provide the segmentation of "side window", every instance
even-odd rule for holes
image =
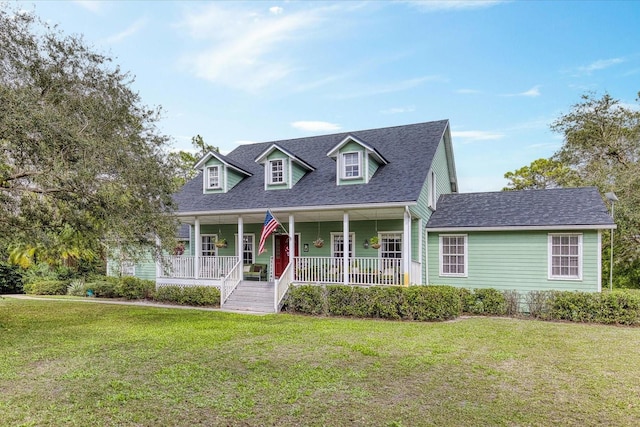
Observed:
[[[207,168],[207,188],[212,189],[216,189],[220,188],[220,170],[219,166],[212,166]]]
[[[582,234],[550,234],[548,243],[549,247],[548,251],[549,253],[549,278],[561,280],[582,280]]]
[[[361,176],[360,153],[358,152],[351,152],[347,153],[342,153],[343,166],[342,177],[345,178],[358,178]]]
[[[440,276],[448,276],[467,277],[468,273],[467,268],[468,257],[467,252],[467,235],[440,235]]]
[[[278,159],[269,161],[269,169],[270,167],[269,176],[270,177],[269,182],[271,184],[280,184],[285,183],[284,165],[284,161],[281,159]]]

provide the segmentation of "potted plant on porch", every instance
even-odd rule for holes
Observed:
[[[370,243],[372,248],[377,249],[379,249],[381,246],[380,242],[379,244],[379,240],[378,236],[374,236],[370,238]]]
[[[223,238],[216,240],[215,245],[218,248],[226,248],[228,245],[227,240],[224,238]]]
[[[317,238],[317,239],[313,241],[314,246],[317,248],[322,248],[324,244],[324,240],[320,237]]]

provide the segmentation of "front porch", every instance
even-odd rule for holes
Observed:
[[[336,257],[297,256],[293,258],[287,279],[293,284],[337,284],[370,286],[383,285],[404,285],[404,262],[402,258],[355,257],[347,258],[347,274],[344,274],[344,259]],[[156,282],[160,285],[199,285],[220,287],[221,283],[233,270],[239,263],[239,256],[203,256],[175,255],[165,257],[158,267]],[[273,282],[284,277],[275,270],[274,258],[270,257],[267,269],[267,280]],[[419,275],[420,263],[411,261],[412,276]],[[240,280],[252,280],[248,277],[241,277]]]

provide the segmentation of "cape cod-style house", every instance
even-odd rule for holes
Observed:
[[[201,172],[174,197],[178,207],[177,217],[184,226],[185,252],[170,256],[156,265],[155,278],[157,285],[208,285],[221,287],[222,306],[276,312],[290,284],[402,285],[417,284],[450,284],[456,286],[530,290],[553,289],[600,290],[600,243],[602,230],[616,227],[596,189],[590,188],[491,193],[459,194],[449,123],[445,120],[416,124],[237,146],[228,156],[210,151],[195,166]],[[264,240],[265,252],[259,253],[260,238],[267,210],[282,224]]]

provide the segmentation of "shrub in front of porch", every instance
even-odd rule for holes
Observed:
[[[286,311],[310,314],[404,320],[414,320],[429,321],[453,319],[461,313],[461,307],[460,296],[456,288],[445,286],[414,286],[407,288],[392,286],[361,287],[357,286],[331,285],[323,286],[303,285],[294,287],[289,291],[285,305]]]
[[[174,304],[194,306],[219,306],[220,302],[220,290],[211,286],[184,286],[166,285],[158,287],[154,294],[153,299],[160,302],[174,303]]]

